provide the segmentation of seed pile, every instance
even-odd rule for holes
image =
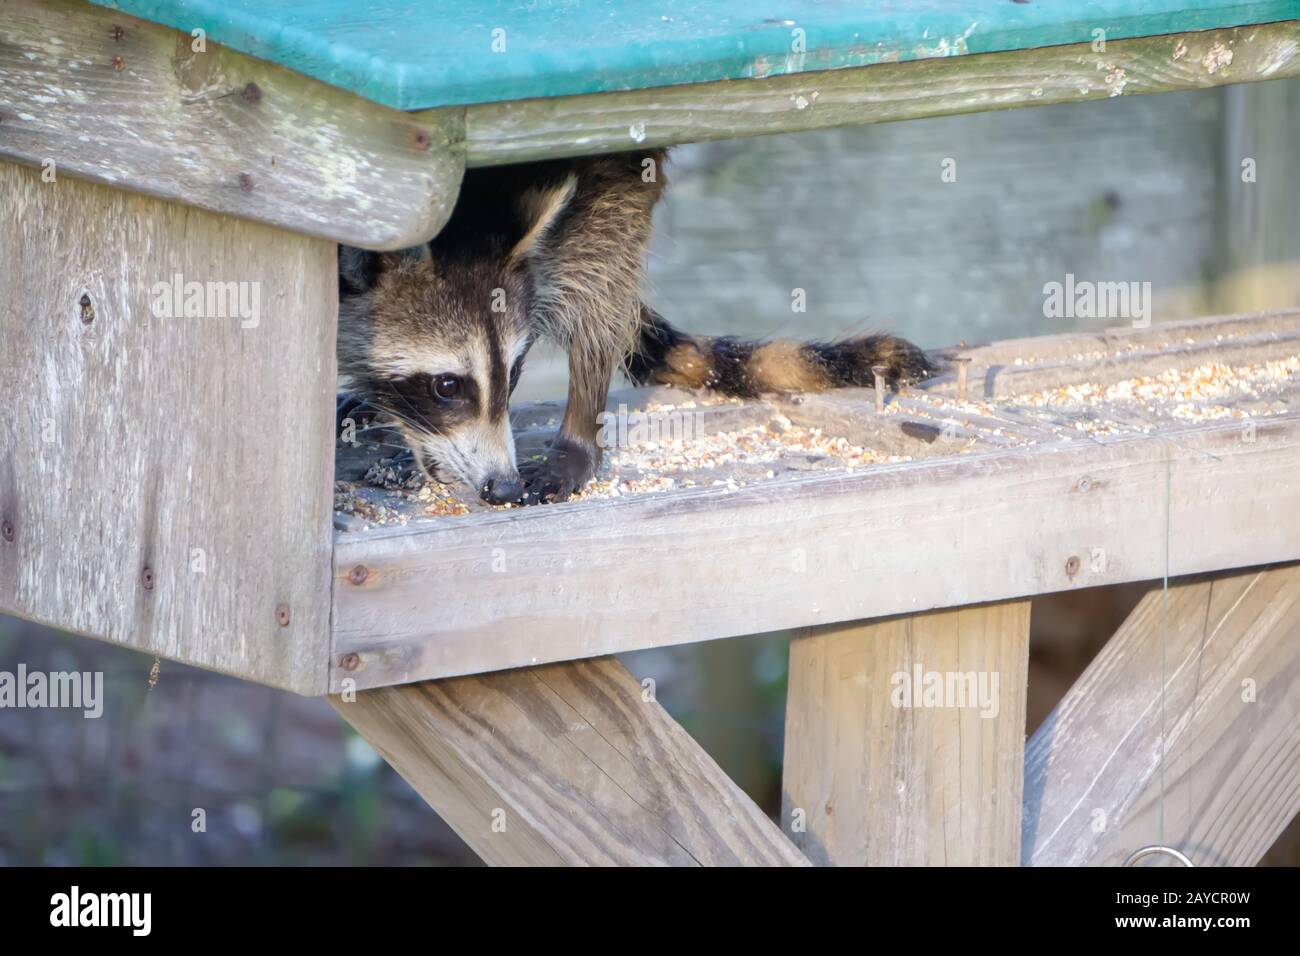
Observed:
[[[796,426],[779,413],[766,423],[696,437],[686,441],[651,441],[606,451],[599,474],[574,499],[596,500],[657,493],[678,489],[713,488],[731,491],[784,474],[812,471],[854,470],[869,465],[910,460],[903,456],[885,455],[823,432],[821,428]],[[372,526],[402,525],[418,519],[510,510],[513,506],[492,506],[468,498],[458,489],[425,478],[404,456],[376,461],[361,482],[337,481],[335,497],[336,524],[348,531]],[[694,401],[673,406],[650,406],[635,411],[652,414],[697,407]]]
[[[886,405],[884,418],[897,432],[924,422],[934,435],[928,443],[890,444],[894,451],[916,448],[922,456],[945,456],[1001,447],[1074,440],[1077,436],[1100,437],[1150,433],[1171,422],[1189,423],[1261,417],[1295,411],[1300,404],[1300,354],[1280,359],[1234,365],[1214,362],[1111,382],[1064,385],[1006,397],[958,401],[953,397],[919,390]],[[620,446],[607,450],[598,476],[576,498],[599,500],[693,489],[730,491],[795,474],[844,472],[910,460],[912,456],[886,453],[816,428],[793,423],[772,404],[710,397],[629,410],[629,420],[691,411],[704,425],[680,436],[667,431],[625,432]],[[336,526],[349,530],[508,509],[512,506],[490,506],[426,477],[412,466],[408,454],[371,463],[363,481],[335,483]],[[862,415],[877,417],[865,399]],[[719,406],[748,406],[735,413]],[[960,432],[947,433],[948,426],[960,426]]]
[[[669,490],[675,488],[718,487],[734,490],[751,483],[775,478],[778,472],[817,470],[854,470],[860,466],[909,460],[905,457],[885,455],[823,432],[820,428],[795,426],[780,414],[766,424],[701,436],[688,442],[652,443],[607,451],[599,476],[579,496],[585,499],[609,498]],[[660,410],[651,405],[646,411],[653,413]]]
[[[1282,359],[1235,366],[1212,362],[1181,371],[1173,369],[1151,376],[1140,376],[1109,384],[1081,384],[1058,387],[996,401],[995,405],[1063,411],[1094,412],[1088,419],[1076,419],[1073,423],[1078,430],[1101,434],[1131,431],[1151,433],[1161,421],[1172,420],[1194,423],[1275,414],[1289,407],[1282,397],[1300,371],[1300,355]],[[1149,420],[1135,423],[1125,413],[1135,413]]]

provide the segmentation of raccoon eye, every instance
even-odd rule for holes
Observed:
[[[460,395],[462,388],[462,382],[459,377],[451,375],[441,375],[432,380],[431,390],[435,398],[444,402],[454,401]]]

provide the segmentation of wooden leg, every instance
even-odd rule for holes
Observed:
[[[1030,602],[1018,601],[813,629],[791,643],[782,827],[813,862],[825,865],[1012,865],[1018,862]]]
[[[1147,594],[1029,742],[1026,751],[1023,860],[1034,865],[1116,865],[1141,846],[1161,842],[1182,851],[1197,865],[1254,866],[1300,809],[1300,564],[1188,579]]]
[[[487,863],[512,865],[601,864],[662,865],[804,865],[806,861],[780,831],[718,767],[616,659],[606,658],[363,691],[351,702],[340,696],[329,700]]]

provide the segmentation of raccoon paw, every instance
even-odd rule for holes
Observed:
[[[560,437],[547,450],[542,458],[521,463],[518,470],[524,486],[522,503],[528,505],[559,502],[566,500],[574,493],[580,490],[594,475],[597,463],[594,454],[580,443]]]

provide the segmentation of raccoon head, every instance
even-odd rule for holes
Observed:
[[[422,472],[440,481],[465,486],[492,504],[517,501],[522,495],[507,407],[531,342],[526,310],[527,276],[514,269],[497,270],[488,262],[435,263],[424,253],[382,256],[375,287],[340,308],[340,370],[349,385],[396,423]]]
[[[532,342],[528,307],[533,288],[528,264],[540,251],[542,239],[573,191],[570,185],[541,202],[529,200],[530,219],[522,239],[474,254],[435,255],[428,246],[375,256],[341,249],[339,358],[341,375],[347,388],[360,394],[395,421],[422,472],[440,481],[465,487],[492,504],[518,502],[523,494],[507,407]]]

